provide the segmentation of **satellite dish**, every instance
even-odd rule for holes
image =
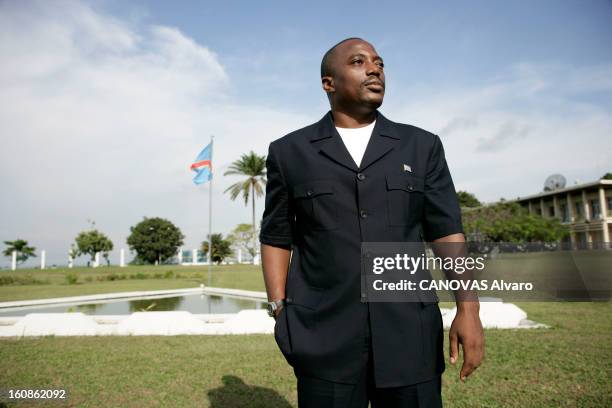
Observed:
[[[548,177],[545,181],[544,186],[544,191],[552,191],[564,188],[566,185],[566,180],[564,176],[560,174],[553,174]]]

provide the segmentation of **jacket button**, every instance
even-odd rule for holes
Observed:
[[[411,191],[413,190],[413,186],[412,185],[408,185],[408,190]]]
[[[357,176],[357,178],[361,181],[365,180],[366,178],[365,174],[361,173],[358,173]]]
[[[312,190],[308,190],[307,192],[307,196],[312,196],[313,192]]]
[[[367,218],[368,214],[366,210],[361,210],[360,213],[360,217],[363,218]]]

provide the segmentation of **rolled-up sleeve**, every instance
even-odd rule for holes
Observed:
[[[425,195],[424,199],[423,230],[425,240],[429,242],[442,237],[456,233],[463,233],[463,229],[459,202],[445,157],[442,143],[438,135],[433,135],[435,136],[427,167],[427,172],[425,180]]]
[[[259,238],[261,243],[286,249],[290,248],[293,242],[293,234],[295,222],[295,218],[293,208],[290,201],[288,189],[276,151],[275,143],[270,143],[268,154],[266,161],[267,177],[265,204],[265,208],[263,216]]]

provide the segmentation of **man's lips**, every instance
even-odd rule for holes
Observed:
[[[368,81],[363,84],[368,88],[374,90],[382,91],[385,87],[383,82],[379,81]]]

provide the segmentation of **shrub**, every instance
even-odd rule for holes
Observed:
[[[47,279],[43,280],[36,279],[33,275],[28,273],[24,276],[9,276],[11,275],[4,276],[0,276],[0,286],[15,285],[20,285],[41,284],[47,284],[51,282]]]
[[[74,272],[70,272],[65,275],[65,278],[67,282],[69,285],[76,284],[78,283],[78,275]]]
[[[0,286],[10,285],[14,283],[16,279],[11,276],[0,276]]]

